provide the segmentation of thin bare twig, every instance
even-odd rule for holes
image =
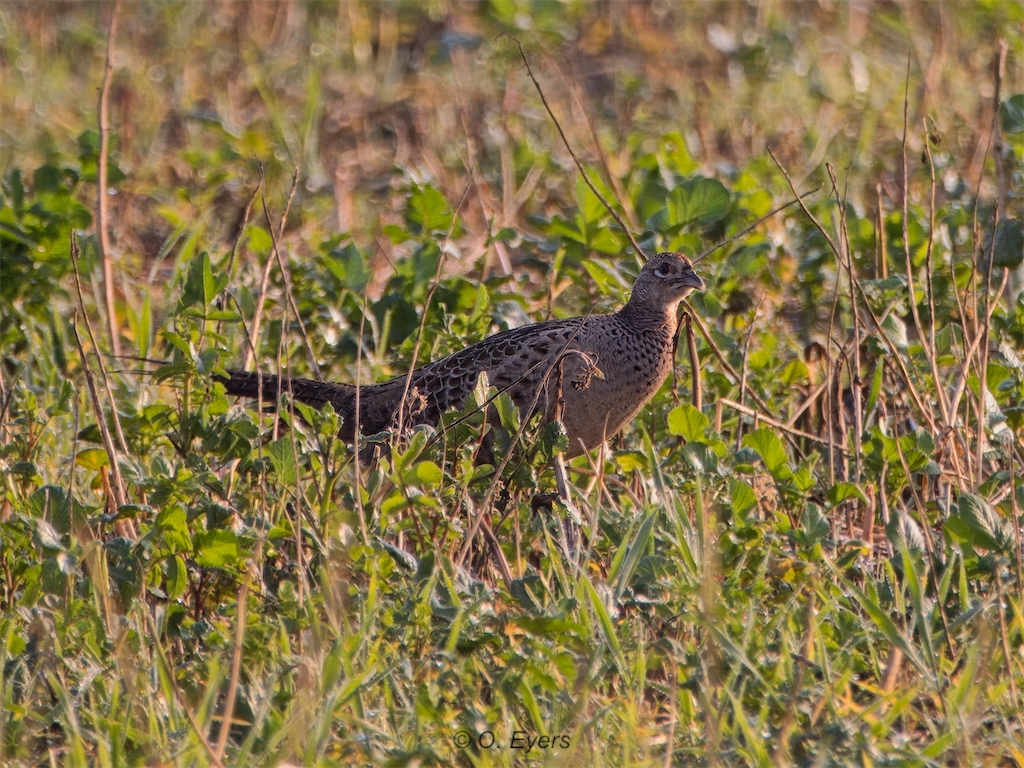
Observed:
[[[901,148],[903,183],[901,193],[902,215],[902,232],[907,284],[911,311],[917,336],[931,365],[931,370],[943,426],[951,426],[950,416],[937,366],[937,359],[933,349],[929,343],[921,321],[916,295],[913,264],[910,250],[908,224],[909,220],[909,168],[907,150],[907,143],[909,128],[909,90],[910,58],[908,53],[904,105],[904,127]]]
[[[246,625],[246,606],[250,584],[250,578],[248,573],[243,573],[242,580],[237,593],[237,607],[235,639],[229,682],[225,700],[218,740],[214,751],[217,761],[223,761],[233,717],[239,680]],[[258,563],[262,547],[262,542],[258,542],[255,558]]]
[[[96,225],[99,253],[103,268],[103,274],[107,319],[111,348],[114,355],[118,357],[121,353],[116,313],[113,266],[113,258],[108,229],[110,223],[109,208],[109,197],[107,191],[109,152],[109,119],[108,115],[109,93],[113,71],[113,49],[121,0],[116,0],[112,9],[109,23],[104,75],[99,98],[98,111],[100,141],[97,170],[97,212]]]
[[[648,256],[639,245],[629,228],[618,213],[598,190],[590,179],[577,155],[572,148],[561,125],[555,115],[547,100],[542,88],[534,74],[521,42],[514,36],[508,33],[503,33],[498,37],[508,37],[516,44],[526,67],[527,72],[537,91],[545,108],[553,122],[566,148],[578,169],[584,181],[592,192],[610,213],[629,240],[638,255],[646,262]]]
[[[607,156],[602,147],[584,101],[581,87],[574,71],[572,77],[567,79],[569,83],[569,89],[578,110],[583,117],[582,123],[586,126],[595,152],[620,206],[628,218],[630,226],[637,231],[643,227],[637,219],[635,210],[629,203],[628,199],[617,176],[612,171]]]
[[[917,408],[920,415],[928,422],[930,430],[934,433],[937,431],[932,408],[926,408],[922,399],[916,388],[908,370],[903,360],[889,334],[882,330],[881,319],[873,312],[862,287],[858,283],[858,289],[865,303],[865,307],[870,316],[875,327],[879,329],[879,335],[883,342],[889,347],[893,359],[907,385],[908,391]],[[828,233],[817,219],[804,204],[802,199],[798,198],[802,211],[828,242],[834,253],[838,254],[838,250]],[[786,179],[794,195],[797,195],[794,185],[788,173],[769,148],[768,152]]]
[[[252,207],[263,185],[263,181],[261,177],[260,184],[254,189],[247,202],[228,256],[225,272],[231,273],[236,255],[250,217]]]
[[[702,412],[702,393],[701,372],[695,334],[693,333],[692,319],[689,313],[684,313],[684,319],[686,330],[687,347],[690,360],[692,377],[693,381],[692,386],[692,404],[695,409]]]
[[[798,204],[799,200],[794,199],[773,209],[757,220],[734,235],[712,246],[704,251],[698,256],[691,259],[691,263],[695,265],[716,251],[721,249],[745,237],[756,229],[763,223],[783,211],[794,205]],[[820,189],[820,187],[814,189],[797,196],[799,198],[807,197]]]
[[[741,385],[762,410],[764,413],[773,414],[772,410],[756,391],[748,385],[742,384],[743,378],[728,361],[711,337],[710,332],[685,298],[683,304],[707,343],[719,361],[737,385]]]
[[[792,427],[762,412],[727,398],[719,398],[718,402],[722,403],[726,407],[730,407],[743,414],[756,419],[793,437],[800,438],[822,445],[829,445],[828,441],[818,436]],[[844,454],[849,453],[847,448],[837,448]]]
[[[430,307],[439,285],[444,262],[451,236],[458,221],[458,216],[467,197],[469,190],[473,183],[471,174],[471,179],[464,189],[458,204],[452,214],[452,220],[441,245],[435,272],[425,300],[413,349],[409,370],[406,374],[402,397],[399,403],[397,422],[397,430],[400,434],[404,428],[405,411],[411,388],[412,378],[417,366],[417,360]]]
[[[839,241],[842,246],[837,272],[837,285],[839,275],[845,265],[849,284],[852,320],[853,324],[852,364],[848,366],[850,373],[850,385],[853,396],[854,416],[853,452],[854,460],[854,482],[859,483],[861,479],[861,463],[863,424],[863,409],[860,350],[861,338],[860,316],[857,303],[857,277],[854,272],[846,217],[847,203],[847,188],[840,194],[835,173],[831,165],[827,165],[834,195],[839,207]]]
[[[83,370],[92,401],[99,431],[109,460],[114,481],[112,492],[117,507],[127,504],[128,497],[125,483],[121,474],[118,459],[118,453],[105,420],[101,404],[87,356],[78,333],[77,322],[73,321],[72,326],[81,360]],[[80,254],[76,239],[72,234],[71,241],[72,264],[79,300],[83,313],[83,318],[101,370],[108,399],[113,405],[114,399],[102,359],[96,346],[96,339],[84,309],[84,302],[80,276],[77,263]],[[120,519],[114,524],[119,534],[133,541],[138,538],[132,519]],[[116,430],[121,451],[126,455],[128,451],[116,407],[111,406],[112,417]]]
[[[250,348],[247,352],[243,364],[243,369],[248,368],[252,361],[262,319],[262,313],[268,286],[271,266],[274,261],[278,264],[285,286],[286,303],[294,314],[307,349],[311,367],[318,381],[323,379],[306,331],[294,299],[290,278],[290,274],[285,265],[281,253],[278,234],[275,228],[267,206],[265,177],[262,162],[259,166],[261,199],[264,216],[266,220],[272,243],[272,253],[265,264],[254,316]],[[288,200],[280,221],[280,232],[283,233],[287,215],[297,187],[298,171],[293,174],[292,184]]]
[[[308,354],[312,370],[317,379],[322,381],[322,376],[310,340],[294,297],[289,270],[284,262],[279,243],[279,236],[273,225],[267,205],[264,185],[261,200],[263,211],[267,221],[271,237],[273,254],[280,270],[284,284],[286,301],[293,313]],[[285,222],[297,187],[298,177],[298,168],[293,175],[291,190],[279,226],[280,234],[283,235]]]

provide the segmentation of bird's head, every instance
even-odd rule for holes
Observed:
[[[696,274],[690,263],[682,254],[671,252],[663,252],[647,261],[636,279],[629,303],[633,308],[642,308],[661,312],[674,311],[681,300],[694,290],[702,291],[705,287],[703,280]]]

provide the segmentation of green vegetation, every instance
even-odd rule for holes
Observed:
[[[3,4],[0,15],[0,764],[11,765],[513,765],[1024,765],[1024,595],[1021,534],[1024,403],[1024,203],[1024,9],[1018,4],[801,4],[728,2],[673,12],[667,4],[497,0],[470,10],[446,3],[353,3],[127,3],[120,11],[109,90],[109,224],[115,303],[108,314],[95,208],[102,154],[97,111],[111,4]],[[380,380],[521,321],[615,309],[640,265],[625,233],[581,178],[506,32],[517,37],[579,160],[647,252],[676,248],[697,257],[709,291],[690,298],[702,406],[695,407],[684,332],[679,373],[604,454],[572,460],[573,506],[538,499],[556,488],[549,457],[565,447],[556,428],[531,425],[513,446],[518,414],[498,397],[499,426],[470,408],[438,430],[419,428],[367,464],[337,438],[338,415],[284,402],[278,416],[229,401],[211,374],[254,353],[254,366],[340,381]],[[574,510],[582,533],[578,567],[559,544]],[[476,456],[482,431],[496,435],[494,465]]]

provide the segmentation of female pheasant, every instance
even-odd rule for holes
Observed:
[[[636,280],[629,301],[616,313],[542,322],[501,332],[411,372],[381,383],[359,386],[359,428],[363,434],[373,434],[396,426],[400,415],[405,424],[438,423],[441,414],[451,408],[461,408],[483,371],[498,391],[506,391],[525,417],[543,411],[546,419],[561,418],[569,438],[568,457],[597,447],[629,423],[658,390],[672,369],[679,302],[694,290],[704,290],[704,284],[683,254],[662,252],[645,263]],[[273,402],[283,389],[297,400],[318,408],[330,402],[343,419],[342,438],[353,441],[356,427],[356,386],[230,370],[228,379],[220,379],[229,395],[257,398],[262,378],[262,398]]]

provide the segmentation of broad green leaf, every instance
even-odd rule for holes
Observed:
[[[63,546],[60,535],[56,529],[46,519],[38,518],[34,520],[36,532],[36,538],[40,546],[45,549],[49,549],[62,550]]]
[[[410,229],[416,234],[424,234],[432,232],[439,232],[446,233],[452,222],[452,215],[447,202],[439,190],[432,186],[415,187],[409,200],[407,218],[411,224]]]
[[[381,513],[383,518],[386,519],[397,510],[405,507],[409,502],[404,493],[399,490],[394,490],[385,498],[381,504]]]
[[[681,452],[681,456],[689,467],[698,474],[713,474],[718,471],[719,463],[719,457],[706,443],[698,442],[686,443]]]
[[[801,525],[805,546],[812,546],[827,538],[831,535],[831,526],[828,520],[823,516],[819,507],[815,504],[808,504],[804,507],[801,517]]]
[[[926,550],[924,535],[918,525],[907,512],[901,509],[891,511],[889,523],[886,528],[887,538],[898,548],[904,548],[911,551],[922,552]]]
[[[414,471],[415,477],[419,484],[427,488],[436,488],[440,483],[443,476],[442,472],[439,466],[431,460],[417,462],[414,466]]]
[[[180,555],[175,555],[167,560],[166,589],[167,596],[169,600],[176,600],[184,594],[188,584],[186,564],[184,558]]]
[[[175,504],[164,508],[157,515],[155,522],[155,535],[169,553],[186,551],[191,547],[192,541],[188,526],[186,511],[179,505]]]
[[[756,495],[751,486],[744,481],[734,478],[729,481],[729,491],[732,509],[734,515],[739,517],[757,506],[758,500]]]
[[[233,531],[222,529],[210,531],[201,531],[196,534],[194,542],[195,561],[202,566],[214,568],[226,568],[238,565],[239,551],[237,537]]]
[[[947,529],[967,541],[973,546],[988,550],[1005,551],[1013,545],[1013,537],[1009,530],[1006,522],[988,501],[976,495],[964,493],[960,497],[955,507],[955,511],[946,522]]]
[[[95,448],[80,450],[75,457],[75,463],[79,466],[90,471],[99,471],[101,468],[109,466],[109,458],[105,449]]]
[[[179,309],[186,309],[198,304],[201,309],[205,310],[227,284],[229,278],[227,274],[222,273],[214,276],[209,255],[206,251],[190,261],[183,289]]]
[[[1000,105],[1000,119],[1003,132],[1010,134],[1024,132],[1024,94],[1014,94],[1003,101]]]
[[[267,445],[267,452],[281,485],[290,486],[296,482],[298,476],[294,444],[290,437],[283,437]]]
[[[674,188],[669,197],[669,227],[680,227],[692,224],[707,225],[720,220],[727,213],[730,202],[728,190],[717,180],[701,177],[693,177]]]
[[[743,440],[743,444],[755,450],[761,457],[769,473],[777,480],[788,480],[794,475],[788,463],[788,458],[784,448],[778,436],[768,428],[761,428],[745,436]]]
[[[710,418],[690,404],[685,404],[672,409],[668,416],[668,427],[670,434],[680,436],[689,442],[698,441],[703,441],[707,429],[710,425]]]
[[[614,454],[615,461],[621,472],[625,473],[638,470],[642,471],[647,468],[647,460],[643,453],[636,451],[621,451]]]
[[[791,386],[795,384],[807,382],[809,378],[809,372],[806,363],[800,360],[793,360],[783,370],[780,379],[781,383],[786,386]]]
[[[829,502],[834,505],[838,505],[850,499],[855,498],[865,502],[867,501],[865,495],[857,485],[847,482],[838,482],[828,490],[826,497]]]
[[[273,245],[273,241],[268,231],[264,228],[258,225],[253,224],[248,227],[247,231],[248,243],[251,249],[257,253],[264,254],[269,254]]]
[[[1020,266],[1024,258],[1024,222],[1018,219],[1004,218],[998,222],[995,232],[995,240],[993,250],[993,263],[994,267],[1014,269]]]
[[[576,194],[579,205],[579,214],[582,218],[583,225],[589,229],[609,215],[606,207],[587,185],[583,177],[579,175],[576,182]],[[614,197],[609,190],[605,189],[598,179],[595,184],[606,200],[610,200]],[[597,179],[600,174],[590,173],[591,179]]]

